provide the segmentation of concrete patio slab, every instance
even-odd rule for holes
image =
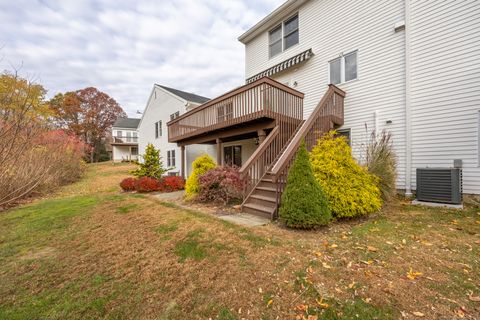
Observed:
[[[232,223],[244,226],[253,227],[258,226],[262,226],[267,224],[270,223],[270,219],[265,218],[250,214],[246,213],[237,213],[239,214],[219,215],[217,217],[223,220],[228,221]]]

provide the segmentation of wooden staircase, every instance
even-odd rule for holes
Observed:
[[[296,123],[282,123],[280,118],[277,125],[240,170],[241,175],[248,180],[244,192],[244,199],[241,211],[272,219],[276,219],[282,193],[285,187],[289,168],[292,164],[301,142],[304,139],[309,152],[322,135],[330,130],[343,125],[343,117],[345,92],[333,85],[329,85],[328,89],[315,109],[307,120]]]

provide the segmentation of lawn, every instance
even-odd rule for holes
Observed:
[[[275,223],[251,229],[232,225],[207,214],[180,208],[173,204],[161,202],[148,195],[126,194],[119,191],[118,182],[129,174],[130,165],[108,163],[90,166],[86,177],[78,183],[68,186],[51,196],[0,214],[0,319],[303,319],[362,319],[480,319],[480,209],[455,210],[419,208],[399,201],[377,214],[361,220],[341,222],[317,231],[290,231]]]

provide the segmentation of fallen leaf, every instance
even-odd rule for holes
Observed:
[[[402,243],[405,244],[407,243],[406,239],[402,239]]]
[[[426,246],[432,246],[433,244],[425,240],[422,240],[421,243]]]
[[[306,311],[308,309],[308,305],[302,304],[298,305],[294,308],[297,310],[302,311]]]
[[[324,263],[323,261],[322,266],[327,269],[331,269],[333,267],[329,266],[325,261]]]
[[[412,268],[410,266],[410,269],[407,274],[407,278],[411,280],[415,280],[418,276],[420,276],[424,274],[420,272],[414,272]]]
[[[323,309],[327,309],[329,306],[329,304],[323,302],[323,297],[319,300],[317,299],[316,301],[321,308]]]
[[[263,291],[261,287],[258,289],[259,294],[260,293],[263,293]]]
[[[318,320],[318,316],[316,315],[309,315],[307,319],[308,320]]]
[[[267,307],[269,307],[273,302],[273,301],[271,298],[267,303]]]
[[[390,241],[386,241],[387,244],[392,245],[394,244]]]
[[[369,303],[370,303],[372,299],[370,298],[366,298],[365,297],[364,302]]]
[[[455,310],[455,314],[460,318],[464,318],[465,317],[465,313],[464,312],[462,309],[457,309],[459,310]]]
[[[311,266],[310,266],[306,269],[307,273],[311,274],[312,272],[313,274],[313,270]]]
[[[372,246],[367,246],[367,251],[373,252],[377,252],[378,250],[378,249]]]
[[[458,221],[457,220],[453,220],[452,219],[451,224],[456,225],[458,224]]]
[[[469,295],[469,300],[476,302],[480,302],[480,296],[477,296]]]
[[[480,220],[478,220],[477,219],[476,224],[480,224]]]
[[[351,281],[353,282],[349,284],[348,287],[349,288],[351,289],[355,287],[356,283],[355,281]]]
[[[411,313],[417,317],[424,317],[425,316],[422,312],[414,311],[415,312]]]
[[[315,251],[314,253],[317,257],[321,257],[322,255],[322,253],[318,251]]]
[[[329,247],[333,248],[337,248],[339,246],[337,244],[333,244]]]

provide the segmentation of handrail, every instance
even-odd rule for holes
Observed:
[[[289,158],[293,157],[292,153],[296,153],[297,150],[301,142],[305,137],[310,130],[320,114],[334,94],[339,94],[343,99],[345,96],[345,92],[334,85],[330,84],[328,89],[320,101],[315,109],[299,130],[283,153],[273,167],[270,173],[274,176],[272,181],[277,182],[279,177],[279,173],[289,164]]]
[[[179,116],[174,119],[167,122],[167,126],[175,123],[193,114],[201,111],[206,108],[210,106],[221,102],[225,100],[248,90],[264,83],[268,84],[290,94],[303,99],[304,98],[304,94],[281,83],[268,77],[264,77],[255,81],[232,90],[218,97],[208,101],[201,105]]]
[[[274,128],[270,133],[260,145],[249,158],[245,164],[240,168],[239,173],[240,171],[240,176],[243,178],[245,174],[250,168],[262,153],[264,153],[267,148],[273,140],[279,133],[279,127],[278,125],[274,127]]]

